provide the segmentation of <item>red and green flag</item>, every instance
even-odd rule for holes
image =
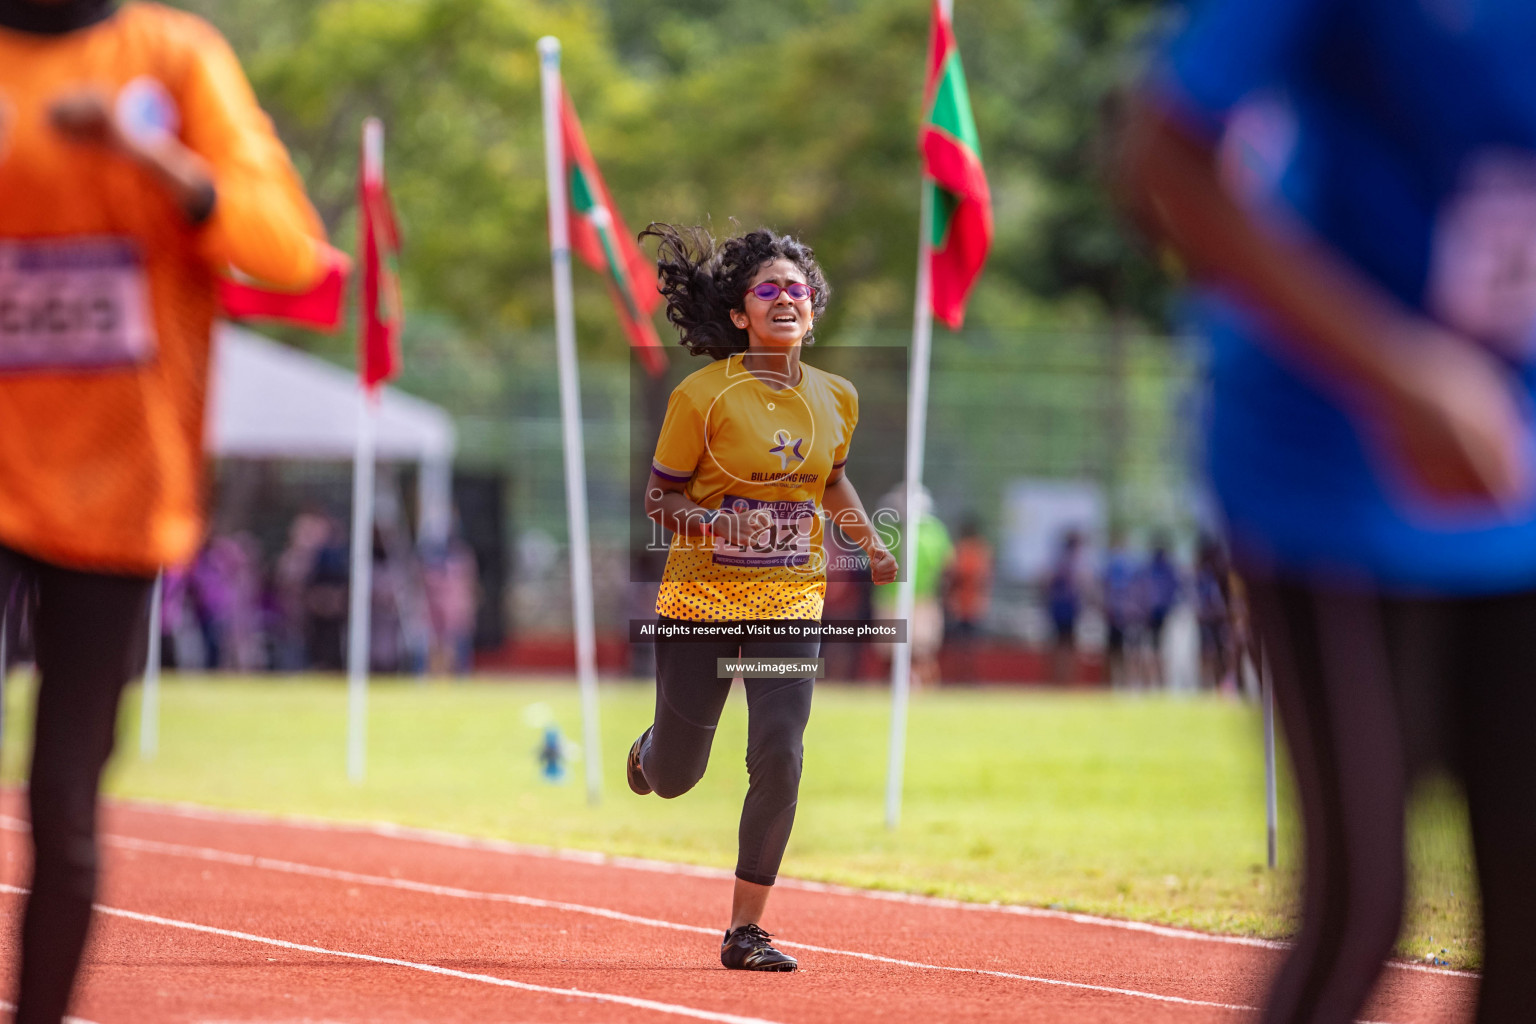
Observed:
[[[569,231],[572,249],[586,265],[604,275],[624,332],[649,372],[659,376],[666,369],[666,360],[651,315],[662,300],[655,286],[656,269],[636,244],[615,207],[589,149],[570,97],[562,91],[561,123],[567,187]]]
[[[932,190],[931,251],[932,310],[950,329],[958,329],[963,322],[966,302],[988,256],[993,234],[993,219],[989,187],[981,159],[978,136],[961,61],[950,21],[939,1],[934,0],[922,128],[918,140],[928,187]]]
[[[398,274],[400,236],[393,208],[389,198],[380,155],[377,169],[370,169],[366,152],[359,176],[359,252],[362,265],[362,288],[360,318],[359,372],[364,387],[370,389],[398,374],[401,363],[399,338],[404,316]]]

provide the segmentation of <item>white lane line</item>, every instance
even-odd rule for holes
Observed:
[[[353,884],[370,885],[445,897],[501,903],[589,915],[626,923],[713,936],[719,934],[718,929],[629,914],[607,908],[505,893],[485,892],[329,868],[202,847],[196,847],[112,835],[102,836],[103,843],[124,849],[294,874]],[[1258,1007],[1175,996],[1003,971],[934,964],[784,940],[778,944],[790,948],[917,969],[993,977],[1185,1005],[1257,1012]],[[0,819],[0,825],[11,827],[15,819]]]
[[[357,823],[336,821],[310,816],[227,810],[180,802],[165,803],[132,799],[115,799],[110,802],[142,812],[224,823],[255,825],[278,825],[314,831],[340,832],[414,841],[453,848],[550,859],[592,866],[614,867],[664,874],[726,880],[735,878],[731,870],[514,842],[381,822]],[[971,902],[899,892],[866,889],[780,877],[778,887],[934,908],[1057,920],[1155,935],[1160,937],[1284,951],[1291,948],[1290,942],[1219,934],[1066,911],[1011,904]],[[1388,960],[1386,967],[1448,977],[1481,978],[1478,972],[1433,967],[1402,960]]]
[[[460,971],[435,965],[298,943],[118,908],[95,904],[93,908],[96,913],[135,921],[242,940],[286,949],[412,969],[426,973],[524,991],[585,999],[649,1010],[672,1015],[727,1024],[778,1024],[764,1019],[711,1011],[635,997],[570,988],[544,986],[488,975]],[[28,890],[0,882],[0,892],[25,895]]]
[[[465,899],[480,900],[586,914],[629,923],[713,936],[719,929],[645,917],[599,907],[503,893],[491,893],[381,876],[375,876],[240,853],[104,834],[101,841],[120,848],[355,883]],[[1199,1006],[1258,1013],[1259,1007],[1194,999],[993,970],[932,964],[783,940],[779,946],[920,969],[987,976],[1148,999],[1182,1005]],[[186,927],[266,941],[299,949],[315,949],[189,923]],[[0,829],[26,830],[26,823],[0,814]],[[392,963],[406,963],[358,954],[339,953],[335,954]],[[100,911],[147,919],[130,911],[114,911],[98,906]],[[0,891],[23,892],[27,891],[0,884]],[[426,967],[422,968],[461,976],[461,972]],[[1354,1024],[1382,1024],[1386,1022],[1360,1020]]]

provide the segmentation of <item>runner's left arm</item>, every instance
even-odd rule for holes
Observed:
[[[870,562],[872,581],[878,585],[895,581],[898,570],[897,561],[884,544],[871,521],[853,484],[847,477],[844,469],[840,467],[834,470],[824,492],[822,505],[835,525],[851,540],[858,544],[865,552]]]

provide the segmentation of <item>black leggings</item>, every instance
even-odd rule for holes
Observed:
[[[1392,598],[1276,580],[1252,580],[1252,603],[1295,767],[1305,830],[1306,869],[1301,930],[1272,990],[1264,1024],[1343,1024],[1356,1019],[1400,930],[1405,884],[1404,813],[1409,787],[1422,770],[1438,762],[1460,779],[1467,796],[1483,909],[1484,965],[1477,1020],[1482,1024],[1529,1020],[1536,998],[1536,928],[1536,886],[1529,880],[1536,849],[1536,593],[1461,599]]]
[[[685,641],[660,639],[656,641],[657,691],[654,724],[640,757],[647,784],[662,798],[674,798],[690,790],[705,773],[717,724],[729,692],[732,680],[717,678],[717,659],[773,657],[817,658],[820,650],[820,638],[801,641]],[[739,827],[737,878],[760,885],[773,885],[776,879],[795,816],[803,757],[803,735],[809,716],[814,684],[813,677],[744,679],[749,714],[746,762],[750,778]],[[679,621],[661,617],[662,626]]]
[[[36,602],[34,625],[39,678],[29,796],[34,857],[33,878],[22,927],[21,966],[16,1024],[57,1024],[65,1014],[88,931],[97,880],[96,806],[101,775],[113,747],[119,699],[124,686],[142,668],[149,598],[154,579],[71,571],[0,548],[0,597],[9,596],[17,584]]]

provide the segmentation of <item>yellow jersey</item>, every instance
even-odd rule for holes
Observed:
[[[734,512],[767,507],[775,524],[768,538],[754,547],[732,545],[719,538],[674,534],[656,605],[658,615],[687,620],[820,619],[825,595],[826,575],[821,505],[828,478],[845,463],[858,415],[858,395],[848,380],[802,363],[800,382],[793,388],[776,389],[744,368],[739,352],[691,374],[672,393],[651,468],[661,478],[686,483],[685,495],[702,507]]]
[[[232,266],[269,285],[297,291],[312,286],[321,276],[324,230],[228,45],[211,26],[191,15],[158,5],[133,3],[96,24],[59,35],[34,35],[0,27],[0,525],[0,543],[53,563],[76,568],[148,574],[195,554],[202,528],[204,408],[217,275]],[[49,107],[57,98],[86,86],[102,89],[122,118],[147,105],[211,168],[217,195],[213,215],[201,225],[190,224],[147,170],[123,156],[68,142],[49,124]]]

